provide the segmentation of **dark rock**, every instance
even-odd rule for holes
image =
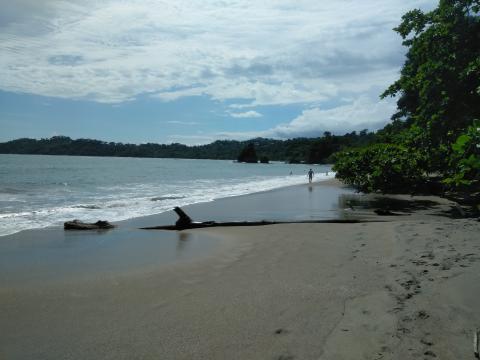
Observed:
[[[238,162],[252,163],[256,163],[258,162],[258,158],[256,153],[255,148],[253,143],[249,143],[241,152],[239,156],[238,157]]]
[[[71,221],[68,221],[64,223],[64,229],[67,230],[88,230],[109,229],[116,227],[107,221],[102,221],[100,220],[94,223],[85,223],[79,220],[75,220]]]
[[[395,213],[387,209],[375,209],[374,211],[377,215],[386,216],[397,216],[401,214]]]

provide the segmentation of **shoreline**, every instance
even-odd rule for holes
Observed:
[[[210,204],[227,199],[232,199],[251,196],[255,196],[257,194],[267,193],[295,187],[301,187],[309,184],[291,184],[275,188],[248,193],[246,194],[234,195],[207,200],[183,205],[182,208],[186,208],[193,206]],[[141,222],[145,218],[149,218],[161,216],[172,211],[173,208],[156,213],[130,217],[125,219],[116,221],[114,220],[104,219],[100,215],[97,220],[105,220],[119,226],[123,224],[129,224],[133,223],[137,220]],[[0,241],[11,236],[24,232],[50,230],[63,229],[63,225],[50,225],[43,227],[30,228],[21,230],[10,234],[0,235]],[[315,184],[336,184],[337,180],[334,178],[330,178],[317,181],[309,185],[318,186]],[[73,218],[69,220],[74,220]]]
[[[220,242],[213,245],[215,251],[188,261],[176,262],[117,273],[112,276],[20,287],[0,287],[0,330],[4,335],[0,340],[0,354],[17,359],[48,358],[155,359],[159,358],[190,359],[382,359],[429,358],[456,359],[472,357],[472,332],[480,323],[480,310],[477,305],[480,292],[480,223],[474,219],[455,219],[450,212],[453,202],[433,197],[349,195],[338,200],[346,215],[383,221],[352,224],[284,224],[255,227],[200,229],[175,234],[194,234],[201,241],[214,237]],[[277,192],[274,196],[292,198],[308,207],[297,188]],[[397,216],[377,216],[372,205],[390,206]],[[210,208],[206,216],[226,210],[234,201],[224,201],[218,210]],[[269,193],[247,201],[263,203],[273,195]],[[156,242],[164,242],[164,232],[152,231]],[[205,206],[192,209],[192,214],[207,211]],[[301,189],[306,196],[318,193],[308,191],[308,186]],[[142,232],[135,229],[131,242]],[[239,209],[245,199],[236,199]],[[287,209],[295,206],[291,200]]]
[[[120,274],[127,274],[135,271],[140,272],[179,262],[192,261],[215,255],[225,243],[218,236],[194,231],[184,232],[149,230],[139,230],[142,227],[176,223],[177,217],[173,210],[163,213],[130,219],[115,223],[118,227],[103,231],[66,231],[61,227],[54,227],[26,230],[2,237],[0,241],[0,286],[29,286],[42,283],[53,283],[100,277],[114,277]],[[289,186],[266,191],[219,199],[209,202],[188,205],[182,208],[196,221],[235,221],[242,220],[254,221],[259,219],[288,220],[316,218],[325,219],[338,217],[342,211],[337,204],[339,194],[352,192],[325,181],[310,185],[306,184]],[[310,208],[304,206],[303,202],[310,202]]]

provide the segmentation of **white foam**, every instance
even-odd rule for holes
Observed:
[[[23,230],[35,228],[43,228],[51,226],[60,226],[63,222],[75,219],[79,219],[83,221],[93,221],[100,220],[119,221],[137,217],[155,214],[170,210],[175,206],[184,206],[196,203],[212,201],[221,198],[244,195],[259,192],[305,183],[307,179],[305,175],[289,175],[287,176],[265,177],[252,177],[245,179],[232,179],[216,180],[204,179],[188,181],[179,181],[174,184],[144,184],[136,186],[129,184],[121,186],[104,187],[97,190],[97,196],[91,194],[80,202],[72,204],[62,204],[56,205],[50,204],[50,208],[41,208],[24,211],[12,212],[0,214],[0,236],[12,234]],[[324,174],[316,174],[315,181],[323,181],[333,178],[335,174],[331,171],[328,176]],[[161,201],[151,201],[155,197],[165,199]]]

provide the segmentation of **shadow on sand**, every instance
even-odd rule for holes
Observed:
[[[427,212],[431,215],[446,217],[453,219],[478,217],[478,213],[469,207],[461,206],[455,202],[447,203],[443,203],[433,200],[412,198],[410,199],[398,198],[388,195],[366,194],[355,194],[353,195],[347,194],[339,197],[339,206],[344,209],[348,209],[356,211],[392,212],[398,212],[394,215],[408,215],[420,211]]]

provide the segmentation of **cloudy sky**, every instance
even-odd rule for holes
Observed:
[[[395,109],[394,100],[379,100],[379,94],[397,78],[405,52],[399,36],[391,30],[398,24],[403,13],[413,8],[432,9],[437,3],[431,0],[214,0],[208,1],[174,0],[0,0],[0,141],[28,137],[38,138],[59,135],[138,143],[148,142],[200,144],[219,139],[244,139],[258,136],[280,138],[321,135],[325,131],[340,133],[367,128],[373,130],[384,126]]]

